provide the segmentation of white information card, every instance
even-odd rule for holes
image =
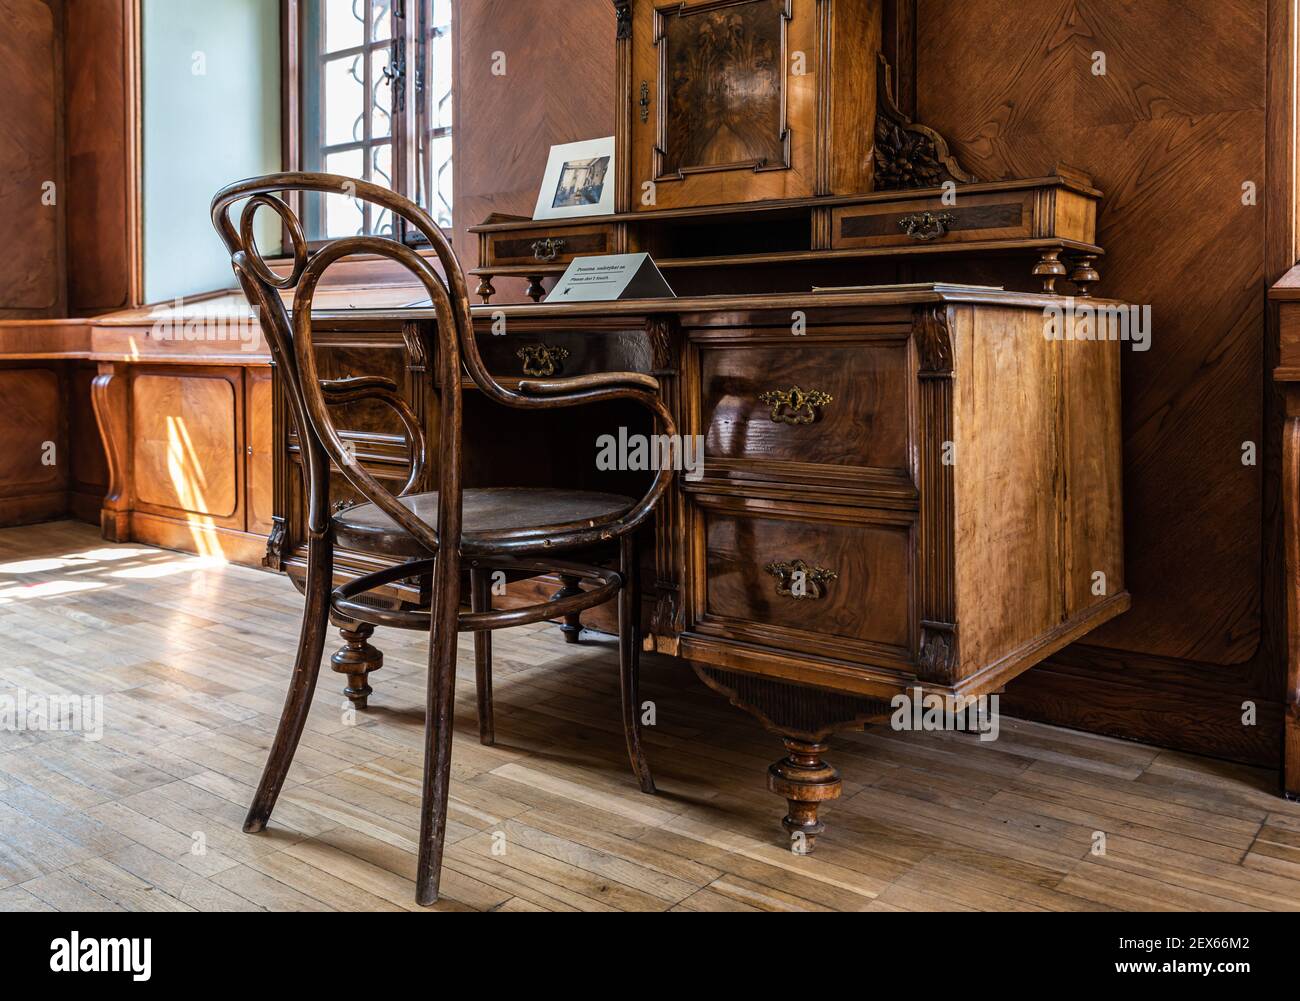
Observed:
[[[612,301],[649,298],[676,298],[660,270],[647,253],[631,254],[584,257],[575,259],[547,298],[547,303]]]

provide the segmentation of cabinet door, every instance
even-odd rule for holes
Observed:
[[[254,534],[268,536],[273,528],[274,503],[273,466],[274,458],[273,407],[273,372],[268,368],[250,368],[245,370],[246,416],[246,437],[247,531]]]
[[[640,210],[738,203],[767,199],[806,197],[816,194],[817,150],[817,0],[694,0],[668,5],[639,0],[634,5],[632,73],[631,185],[633,208]],[[654,204],[645,204],[646,182],[654,181]]]

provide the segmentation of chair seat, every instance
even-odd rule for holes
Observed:
[[[634,507],[636,501],[629,497],[604,493],[542,488],[488,488],[463,491],[463,535],[470,542],[496,533],[548,528],[547,534],[558,534],[616,520]],[[405,558],[416,558],[427,554],[426,549],[374,504],[366,503],[334,515],[335,542],[341,547],[361,552]],[[432,527],[437,525],[439,492],[428,492],[401,498],[402,504]]]

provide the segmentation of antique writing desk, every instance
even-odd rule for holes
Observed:
[[[704,437],[704,476],[678,481],[657,517],[647,593],[648,646],[687,661],[703,681],[785,739],[788,755],[770,768],[768,786],[790,802],[785,827],[810,839],[822,831],[817,805],[840,794],[839,777],[822,759],[830,733],[889,715],[889,698],[916,685],[941,694],[974,696],[993,692],[1044,658],[1125,610],[1120,478],[1119,343],[1051,340],[1044,336],[1044,308],[1063,301],[1043,294],[967,290],[935,285],[907,290],[476,308],[477,336],[488,364],[502,379],[617,369],[654,373],[682,431]],[[617,490],[644,473],[598,473],[596,438],[635,416],[613,412],[543,421],[495,407],[467,398],[467,485],[594,485]],[[322,378],[382,374],[395,381],[434,434],[438,398],[416,325],[435,322],[431,309],[357,310],[319,312]],[[305,567],[302,485],[283,401],[276,392],[275,523],[267,563],[300,579]],[[386,413],[357,408],[349,420],[358,453],[379,476],[405,479],[405,445]],[[334,663],[355,688],[380,661],[366,633],[350,632]],[[344,551],[339,558],[344,574],[372,567]],[[352,501],[345,481],[337,480],[337,504]],[[419,600],[417,581],[393,600]],[[671,718],[672,706],[658,706],[658,719]],[[629,433],[653,431],[629,422]]]

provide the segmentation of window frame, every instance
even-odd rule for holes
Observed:
[[[401,95],[391,113],[392,189],[416,203],[421,169],[418,144],[438,131],[433,120],[432,96],[424,89],[430,86],[433,52],[425,40],[434,28],[427,20],[433,7],[432,0],[391,0],[390,67],[396,55],[402,68],[393,80]],[[310,57],[303,52],[308,5],[318,0],[281,0],[282,104],[282,159],[285,171],[303,171],[306,158],[304,144],[308,138],[303,73]],[[453,3],[451,25],[452,125],[445,130],[455,140],[458,103],[455,86],[456,12]],[[428,240],[399,218],[393,238],[413,247],[428,247]],[[301,220],[304,210],[302,193],[294,192],[289,203]],[[366,90],[373,86],[371,63],[366,59]],[[324,238],[308,241],[309,249],[316,250],[330,241]],[[426,186],[437,178],[430,158]],[[454,224],[441,227],[450,240],[454,234]],[[436,187],[427,186],[430,203],[436,196]],[[455,184],[455,153],[453,144],[452,167]],[[366,136],[369,141],[370,123],[366,122]],[[369,209],[365,219],[370,226]]]

